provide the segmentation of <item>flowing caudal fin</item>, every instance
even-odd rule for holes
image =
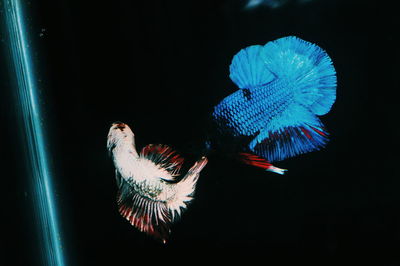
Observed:
[[[336,98],[336,72],[331,60],[327,53],[317,45],[308,42],[294,36],[289,36],[269,42],[263,46],[257,45],[250,46],[238,52],[234,57],[230,66],[230,77],[240,89],[258,87],[266,84],[276,79],[286,79],[291,85],[289,89],[293,90],[295,102],[306,107],[314,114],[319,115],[326,114],[330,109]]]
[[[172,223],[172,217],[165,202],[159,201],[155,201],[149,198],[142,196],[134,191],[130,185],[124,179],[120,179],[120,186],[117,197],[118,209],[121,215],[135,227],[141,231],[150,235],[166,244],[166,242],[170,233],[170,227]]]
[[[336,72],[331,60],[327,53],[322,49],[316,45],[293,36],[278,39],[267,43],[264,47],[262,57],[268,69],[272,72],[279,78],[289,80],[294,90],[294,102],[308,108],[314,115],[323,115],[329,112],[336,98]]]
[[[171,212],[172,218],[173,220],[180,217],[182,210],[185,210],[190,202],[193,198],[197,182],[199,177],[202,170],[206,165],[208,161],[206,157],[203,157],[195,163],[189,170],[185,176],[176,185],[176,192],[174,196],[166,203],[168,207]]]

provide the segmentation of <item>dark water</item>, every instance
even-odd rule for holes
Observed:
[[[398,140],[395,69],[399,58],[397,14],[390,1],[314,1],[304,4],[289,3],[277,9],[261,6],[251,10],[244,10],[245,3],[238,1],[115,1],[105,4],[86,1],[41,1],[28,2],[29,26],[46,127],[63,242],[68,265],[131,265],[152,253],[152,260],[179,260],[181,252],[194,253],[193,259],[210,254],[202,249],[229,248],[246,257],[250,249],[255,256],[288,258],[306,257],[308,261],[319,258],[320,265],[336,264],[334,259],[348,257],[354,260],[376,259],[381,261],[377,265],[394,265],[400,239],[400,182],[396,165]],[[106,151],[106,137],[110,124],[118,119],[132,126],[139,147],[152,143],[170,144],[189,158],[189,163],[197,157],[196,148],[201,145],[208,133],[209,114],[215,104],[236,89],[229,77],[229,65],[234,53],[249,45],[261,44],[290,34],[317,44],[326,50],[334,62],[338,77],[337,100],[330,113],[321,118],[332,137],[326,149],[276,163],[278,167],[290,169],[283,177],[241,165],[220,154],[212,155],[199,181],[195,200],[181,220],[173,226],[170,242],[164,246],[134,229],[118,214],[115,201],[116,191],[113,165]],[[17,130],[18,119],[11,95],[12,87],[6,69],[2,68],[1,78],[2,160],[2,210],[1,265],[37,265],[38,247],[31,202],[29,180],[20,158],[25,149],[20,145]]]

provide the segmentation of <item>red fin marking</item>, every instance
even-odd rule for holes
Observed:
[[[324,134],[324,132],[319,130],[315,128],[310,126],[313,130],[322,136],[326,137],[327,136],[325,132]]]
[[[239,153],[241,161],[249,165],[256,166],[254,167],[259,167],[264,169],[268,169],[273,165],[270,163],[265,159],[253,154],[247,153]]]
[[[182,165],[182,164],[184,160],[184,159],[177,154],[171,158],[170,157],[170,161],[173,163],[176,163],[178,165]]]
[[[173,149],[166,145],[153,145],[151,144],[144,147],[141,152],[140,155],[152,161],[157,165],[161,166],[174,175],[178,174],[183,164],[184,160],[180,155],[176,153]]]
[[[311,140],[312,138],[312,137],[309,132],[308,130],[303,127],[300,127],[301,131],[305,134],[307,138]]]
[[[164,202],[159,202],[143,197],[136,193],[129,192],[121,193],[119,192],[117,197],[118,209],[121,215],[132,225],[139,230],[165,243],[170,233],[171,216]],[[125,185],[129,185],[126,182]]]

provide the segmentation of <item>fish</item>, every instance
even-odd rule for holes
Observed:
[[[116,182],[118,189],[117,197],[118,211],[132,226],[162,242],[166,243],[171,231],[170,226],[182,215],[183,211],[187,209],[188,205],[193,199],[196,186],[201,171],[206,165],[208,161],[207,157],[203,156],[197,161],[193,165],[182,178],[180,171],[184,160],[177,152],[167,145],[159,144],[154,145],[150,144],[146,146],[138,153],[136,149],[134,133],[127,124],[120,122],[116,122],[111,125],[107,138],[107,148],[113,160],[115,171]]]
[[[238,86],[237,90],[220,101],[214,108],[212,114],[213,121],[220,135],[243,140],[240,160],[248,164],[253,165],[282,175],[287,170],[274,167],[271,163],[323,148],[328,141],[328,132],[319,117],[328,113],[331,109],[336,99],[337,76],[333,63],[327,52],[315,44],[306,41],[294,36],[287,36],[268,42],[264,45],[252,45],[241,50],[234,56],[230,65],[230,79]]]

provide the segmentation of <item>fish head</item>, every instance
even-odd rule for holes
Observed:
[[[107,139],[107,149],[111,152],[116,146],[120,145],[129,144],[134,145],[134,134],[128,125],[124,123],[120,122],[113,122],[110,128]]]

